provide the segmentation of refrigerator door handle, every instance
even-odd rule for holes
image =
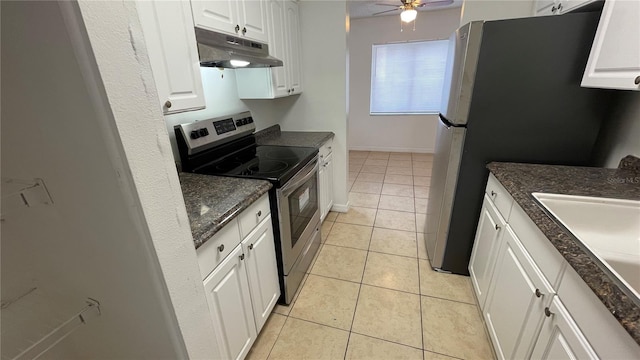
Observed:
[[[463,128],[467,126],[463,124],[455,124],[453,123],[449,120],[441,113],[439,113],[439,117],[441,121],[447,128],[456,127],[461,127]]]

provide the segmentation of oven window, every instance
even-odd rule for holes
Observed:
[[[317,191],[317,177],[315,176],[299,186],[288,198],[289,209],[290,216],[289,221],[291,228],[291,247],[294,247],[296,243],[311,220],[318,208]]]

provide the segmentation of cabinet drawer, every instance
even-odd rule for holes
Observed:
[[[270,208],[269,199],[267,193],[258,200],[251,205],[240,214],[239,218],[240,230],[240,234],[243,239],[264,219],[270,214]]]
[[[493,174],[490,174],[488,180],[486,189],[486,193],[493,202],[504,219],[508,221],[510,216],[511,210],[514,200],[505,188],[498,181]]]
[[[228,256],[241,241],[240,235],[238,229],[238,224],[236,218],[220,230],[199,248],[197,250],[197,255],[202,279],[205,279],[214,269],[223,260]]]
[[[558,284],[561,269],[565,260],[549,240],[538,228],[519,205],[514,203],[512,209],[509,223],[529,254],[535,261],[549,283],[556,289]]]
[[[333,138],[331,138],[323,144],[319,150],[319,156],[321,159],[325,158],[332,152]]]

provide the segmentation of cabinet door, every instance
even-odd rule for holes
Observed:
[[[241,33],[243,37],[265,43],[268,43],[267,18],[267,11],[266,2],[263,0],[237,0],[238,10],[238,16],[240,21]]]
[[[496,261],[502,233],[504,231],[505,223],[490,198],[485,194],[477,229],[472,253],[469,264],[470,277],[481,309],[484,309],[484,305],[493,271]]]
[[[289,63],[287,52],[287,42],[288,38],[285,27],[285,18],[286,14],[285,7],[285,1],[281,0],[267,0],[268,25],[269,41],[269,49],[270,55],[279,59],[283,60],[283,66],[271,68],[272,82],[274,97],[279,97],[288,96],[288,85],[287,70]]]
[[[534,2],[533,8],[534,12],[534,16],[541,16],[552,15],[557,13],[557,6],[554,0],[538,0]]]
[[[326,195],[325,204],[325,217],[331,209],[333,204],[333,168],[332,153],[329,153],[325,159],[324,167],[325,179],[326,182],[325,187],[325,197]]]
[[[536,329],[538,330],[544,307],[550,300],[546,300],[549,296],[551,289],[531,260],[520,242],[510,227],[506,226],[503,237],[503,243],[499,253],[497,262],[483,313],[490,336],[499,359],[513,359],[518,347],[529,348]],[[539,296],[535,293],[538,289]]]
[[[291,94],[298,94],[302,92],[302,88],[301,59],[300,54],[301,50],[299,16],[299,6],[297,2],[287,0],[286,3],[286,30],[288,37],[288,53],[287,60],[290,62],[284,66],[287,67],[289,82],[288,86],[291,91]]]
[[[268,318],[280,295],[280,291],[278,274],[275,253],[275,245],[271,217],[267,216],[256,229],[243,240],[242,245],[245,255],[246,268],[248,277],[256,329],[259,332]]]
[[[565,359],[598,359],[597,355],[573,320],[557,295],[547,309],[543,326],[533,351],[531,358],[536,359],[552,359],[556,360]]]
[[[321,157],[319,160],[320,163],[318,171],[318,199],[320,211],[320,218],[322,222],[328,213],[326,211],[328,198],[327,193],[328,189],[327,172],[325,167],[323,166],[324,162],[324,157]]]
[[[640,23],[640,1],[634,1],[606,0],[582,81],[582,87],[606,88],[628,90],[640,90],[640,31],[637,30]]]
[[[238,15],[237,5],[235,0],[192,0],[191,4],[195,26],[213,31],[226,33],[239,36],[241,27]]]
[[[205,102],[193,22],[191,14],[191,8],[188,0],[181,1],[136,1],[140,21],[143,31],[161,107],[165,114],[205,108]]]
[[[251,303],[251,298],[245,266],[245,262],[241,259],[243,252],[242,246],[237,246],[231,254],[216,268],[211,275],[204,280],[204,286],[211,317],[218,337],[218,344],[224,359],[241,359],[245,357],[256,338],[256,330]]]

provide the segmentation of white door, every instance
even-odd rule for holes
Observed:
[[[531,261],[524,248],[510,227],[506,226],[503,237],[503,244],[500,250],[483,313],[494,348],[499,359],[512,359],[518,345],[529,347],[528,339],[521,339],[521,334],[532,327],[537,328],[537,322],[541,321],[541,315],[550,291],[550,286],[541,284],[542,275]],[[522,340],[523,344],[519,344]]]
[[[505,223],[499,215],[495,206],[489,197],[485,194],[480,216],[473,248],[469,264],[470,277],[481,309],[484,309],[484,304],[496,261],[498,252],[502,239],[501,235],[504,229]]]
[[[606,0],[582,81],[582,86],[588,87],[636,90],[640,90],[640,1],[614,0]]]
[[[200,68],[190,4],[188,0],[181,1],[142,1],[136,2],[157,90],[160,105],[164,113],[168,114],[205,108],[205,103]]]
[[[288,58],[289,64],[283,65],[286,67],[289,74],[289,84],[288,86],[291,91],[291,94],[297,94],[302,92],[301,58],[300,55],[301,50],[299,18],[299,6],[297,2],[288,0],[286,3],[286,29],[288,36]]]
[[[237,0],[238,10],[238,16],[240,20],[241,33],[243,37],[265,43],[268,43],[267,18],[267,11],[266,2],[263,0]]]
[[[545,310],[545,320],[532,354],[531,358],[544,360],[579,359],[598,359],[597,355],[572,318],[558,297],[555,296],[551,305]]]
[[[244,250],[247,274],[248,276],[256,328],[259,333],[268,318],[280,295],[279,281],[275,253],[275,244],[271,220],[271,216],[267,216],[243,241],[242,246]]]
[[[288,84],[288,77],[286,69],[288,68],[289,64],[287,52],[287,38],[285,26],[285,1],[281,0],[267,0],[266,3],[268,19],[269,47],[269,51],[270,55],[283,61],[284,65],[280,67],[276,67],[270,68],[272,79],[273,93],[274,97],[280,97],[287,96]]]
[[[242,246],[237,246],[228,256],[204,281],[205,291],[210,312],[217,335],[219,347],[224,359],[243,359],[250,349],[257,335],[251,302],[251,298],[246,271]]]
[[[235,0],[192,0],[191,4],[195,26],[209,30],[226,33],[239,36],[241,27],[238,15],[237,5]]]

